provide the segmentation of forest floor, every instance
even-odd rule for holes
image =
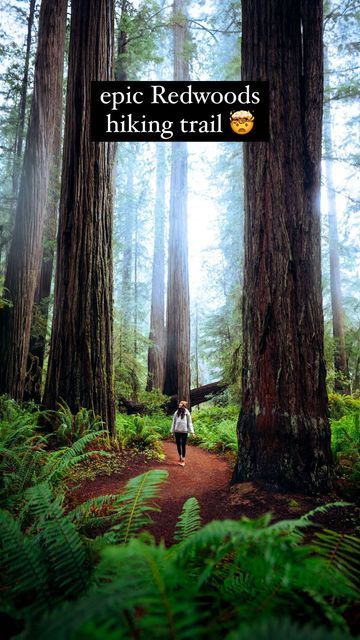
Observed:
[[[176,522],[185,501],[195,495],[200,505],[202,525],[214,519],[238,519],[243,516],[253,519],[271,511],[275,520],[295,518],[320,505],[341,500],[336,493],[318,497],[295,494],[271,492],[251,482],[230,486],[233,464],[227,458],[188,444],[185,468],[179,465],[177,451],[174,442],[164,441],[162,445],[165,458],[161,460],[150,460],[141,454],[125,456],[116,472],[111,475],[100,475],[92,479],[83,479],[79,485],[71,487],[68,497],[72,505],[78,504],[90,498],[110,494],[120,493],[129,479],[152,469],[165,469],[169,472],[167,481],[161,485],[159,496],[154,501],[161,511],[152,513],[153,523],[146,528],[153,534],[158,542],[163,539],[167,547],[173,543]],[[347,533],[352,533],[359,519],[359,508],[353,506],[345,508],[333,508],[327,513],[316,517],[316,521],[323,526]]]

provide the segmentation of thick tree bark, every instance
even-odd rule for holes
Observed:
[[[166,360],[164,390],[165,394],[170,395],[177,394],[178,398],[190,402],[190,309],[188,263],[187,186],[187,163],[188,159],[187,142],[173,142],[172,147],[170,197],[168,271],[167,302],[166,343]],[[186,47],[188,41],[184,0],[174,0],[173,6],[174,74],[174,80],[185,80],[189,78],[188,54]]]
[[[220,381],[218,381],[190,390],[190,401],[192,406],[198,405],[207,401],[223,392],[227,385]],[[144,414],[146,411],[145,405],[122,397],[119,400],[119,409],[121,410],[125,409],[128,414]],[[163,404],[163,408],[169,413],[173,412],[178,403],[178,395],[173,395]]]
[[[61,153],[63,101],[59,100],[56,116],[53,124],[54,130],[53,155],[50,176],[47,212],[45,223],[41,264],[38,276],[35,294],[31,330],[24,396],[25,401],[31,399],[40,405],[42,397],[42,376],[45,357],[46,337],[49,311],[57,228],[59,201],[61,162]]]
[[[79,0],[73,0],[72,8],[64,152],[58,235],[54,314],[45,400],[47,406],[53,408],[61,397],[68,403],[72,411],[76,411],[83,405],[101,416],[112,433],[114,426],[112,270],[112,171],[113,149],[109,143],[95,143],[90,141],[90,80],[110,80],[112,75],[114,6],[112,0],[90,0],[84,3]]]
[[[59,103],[61,99],[67,0],[61,0],[55,3],[51,0],[43,0],[40,11],[38,45],[35,67],[34,90],[16,212],[14,231],[9,253],[5,283],[6,293],[13,306],[0,309],[0,324],[1,328],[0,353],[1,370],[0,379],[0,393],[8,393],[19,401],[23,397],[33,304],[42,251],[41,250],[48,195],[49,173],[52,159],[54,135],[54,123]]]
[[[335,390],[341,393],[349,393],[347,359],[345,345],[344,314],[343,310],[341,284],[339,253],[338,227],[337,222],[336,194],[334,188],[332,162],[332,143],[331,120],[331,113],[330,100],[325,104],[324,111],[324,144],[326,159],[325,163],[327,195],[328,211],[330,276],[330,283],[334,349],[335,384],[334,385]],[[329,68],[327,55],[325,51],[325,67],[327,82],[329,88]]]
[[[123,239],[124,245],[122,271],[121,290],[121,304],[123,320],[127,328],[130,325],[133,317],[132,308],[132,295],[133,291],[132,284],[133,262],[134,234],[134,168],[135,158],[132,152],[127,168],[126,199],[126,209],[124,212],[123,219],[124,237]]]
[[[16,134],[15,155],[13,173],[13,192],[16,198],[18,189],[18,185],[20,170],[20,164],[23,147],[25,122],[26,102],[28,87],[29,66],[30,58],[31,40],[35,11],[35,0],[30,0],[29,5],[28,24],[25,55],[24,72],[21,86],[19,104],[17,130]]]
[[[247,80],[268,80],[270,84],[270,141],[244,144],[245,180],[245,272],[244,278],[242,405],[237,428],[239,448],[233,481],[260,480],[271,486],[283,489],[310,492],[327,492],[331,486],[331,457],[323,347],[323,325],[321,287],[319,194],[320,182],[322,95],[322,0],[289,3],[282,0],[243,0],[242,77]]]
[[[149,335],[150,345],[148,351],[148,364],[147,391],[154,389],[158,389],[163,392],[164,382],[165,329],[164,319],[165,307],[165,258],[164,235],[165,213],[165,175],[166,171],[165,160],[165,146],[161,143],[157,143],[156,148],[156,184],[155,207],[155,223],[152,280],[151,314],[150,317],[150,331]]]

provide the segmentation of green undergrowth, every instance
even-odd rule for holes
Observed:
[[[63,418],[59,414],[54,422],[54,431],[49,434],[50,424],[50,419],[54,417],[54,413],[40,411],[34,404],[19,405],[6,397],[0,397],[0,500],[5,507],[20,508],[22,496],[26,490],[40,483],[47,482],[52,489],[62,488],[81,467],[91,461],[112,457],[110,450],[111,445],[107,431],[98,429],[98,422],[95,430],[85,429],[80,437],[71,439],[68,445],[61,444],[63,435],[58,438],[56,428]]]
[[[56,411],[41,411],[33,403],[27,403],[21,406],[3,396],[0,400],[0,416],[2,433],[20,447],[23,438],[34,429],[35,433],[31,436],[33,448],[37,449],[39,460],[44,455],[44,451],[70,448],[74,442],[80,441],[84,442],[84,455],[68,471],[68,478],[73,479],[93,478],[97,475],[108,475],[121,471],[128,462],[123,454],[130,457],[141,453],[146,459],[163,459],[163,453],[161,445],[162,440],[171,438],[170,432],[172,417],[158,410],[155,400],[149,415],[144,416],[120,414],[116,415],[116,438],[110,441],[101,419],[88,410],[82,409],[73,415],[66,403],[61,403]],[[332,448],[336,465],[337,476],[349,485],[354,484],[355,493],[360,484],[360,400],[349,396],[330,394],[329,401],[332,436]],[[210,451],[228,455],[230,460],[235,458],[237,450],[236,426],[239,410],[237,405],[220,406],[208,404],[199,408],[195,406],[192,412],[195,434],[189,442]],[[12,464],[16,470],[16,455],[12,455]],[[106,451],[106,455],[95,452],[99,448]],[[7,453],[6,454],[6,464],[11,464]],[[91,457],[86,456],[93,450]]]
[[[199,411],[194,408],[192,415],[196,436],[194,440],[202,448],[221,454],[229,453],[235,456],[237,449],[237,444],[236,427],[239,411],[238,405],[216,406],[203,406]]]
[[[0,399],[0,591],[1,595],[0,614],[3,636],[20,640],[116,640],[120,639],[229,640],[288,638],[303,640],[344,640],[350,637],[347,621],[359,595],[360,542],[356,537],[320,528],[312,523],[313,514],[329,511],[329,505],[297,519],[273,523],[270,513],[257,519],[214,521],[202,526],[200,507],[195,498],[189,498],[179,510],[173,544],[169,547],[155,541],[149,530],[153,516],[158,512],[157,497],[162,484],[167,478],[166,470],[151,470],[130,480],[120,494],[96,497],[75,505],[68,500],[67,477],[95,458],[109,459],[109,442],[107,434],[97,430],[88,432],[89,424],[77,439],[55,449],[48,423],[34,405],[20,406],[8,399]],[[158,424],[157,438],[170,429],[170,418],[152,416],[149,422],[145,419],[120,420],[124,441],[155,446],[148,433]],[[231,421],[236,411],[216,408],[199,411],[194,420],[196,432],[211,428],[214,422]]]
[[[195,433],[189,442],[208,450],[223,454],[227,452],[235,453],[237,449],[236,430],[236,425],[238,414],[238,408],[235,404],[224,407],[210,406],[199,410],[195,408],[192,412],[192,417]],[[125,448],[132,447],[141,452],[147,451],[150,456],[152,452],[155,457],[159,455],[160,441],[171,437],[170,431],[172,420],[172,415],[168,416],[161,412],[143,416],[118,414],[116,421],[118,438],[121,446]]]
[[[1,558],[0,587],[2,595],[1,613],[6,616],[8,636],[24,640],[126,639],[153,640],[163,639],[238,640],[253,637],[269,640],[288,637],[313,640],[349,638],[346,614],[358,596],[360,541],[354,537],[314,528],[311,519],[315,512],[294,520],[272,523],[270,513],[255,520],[250,519],[214,521],[202,527],[200,508],[195,498],[189,498],[183,505],[176,524],[174,544],[167,548],[147,532],[152,514],[159,510],[155,503],[160,486],[168,478],[165,470],[152,470],[130,480],[121,494],[94,498],[69,510],[64,507],[64,493],[44,480],[23,491],[20,509],[0,509],[0,538]],[[328,506],[317,509],[323,513],[332,507]]]
[[[329,402],[332,433],[332,448],[339,475],[344,474],[350,481],[358,483],[360,479],[360,465],[359,461],[360,445],[360,430],[359,426],[360,410],[360,400],[347,396],[341,396],[331,393]],[[190,442],[207,450],[222,454],[228,454],[230,459],[236,457],[237,447],[236,425],[238,419],[239,409],[237,405],[220,406],[212,405],[203,405],[199,411],[198,407],[193,407],[192,416],[196,437],[192,436]],[[128,416],[124,414],[117,415],[117,433],[122,447],[133,448],[140,452],[146,452],[149,457],[159,457],[161,452],[160,441],[169,438],[172,416],[166,416],[162,411],[151,415],[141,416]]]
[[[161,441],[165,436],[165,429],[169,427],[169,419],[163,414],[157,414],[146,416],[119,414],[116,417],[116,435],[119,447],[123,450],[131,450],[134,452],[143,454],[148,458],[162,459],[164,457],[161,445]]]
[[[336,421],[347,415],[355,415],[360,413],[360,399],[352,396],[339,394],[335,393],[330,393],[328,398],[329,402],[329,411],[331,419]]]
[[[344,493],[353,499],[359,496],[360,488],[360,399],[350,396],[333,393],[329,395],[329,404],[332,439],[332,449],[336,465],[336,471],[340,483],[345,482]]]

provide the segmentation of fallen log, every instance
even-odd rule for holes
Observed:
[[[191,406],[195,406],[207,401],[213,397],[221,393],[227,386],[223,381],[219,381],[211,383],[190,390],[190,398]],[[143,403],[135,402],[121,396],[118,403],[118,407],[120,411],[125,411],[128,415],[137,414],[141,415],[145,413],[146,409]],[[178,402],[177,395],[172,395],[162,406],[167,413],[170,413],[175,410]]]

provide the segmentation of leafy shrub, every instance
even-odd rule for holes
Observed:
[[[162,450],[160,442],[161,435],[148,421],[148,419],[137,415],[129,416],[123,414],[119,414],[116,419],[116,427],[118,439],[121,447],[126,448],[132,448],[140,452],[144,452],[155,455],[158,457],[162,455]]]
[[[87,450],[91,444],[101,436],[108,437],[107,431],[92,431],[86,432],[69,446],[65,446],[55,450],[49,448],[48,444],[53,438],[52,434],[45,435],[38,425],[39,417],[45,415],[49,426],[49,416],[55,416],[56,412],[41,412],[32,404],[22,406],[4,396],[0,401],[0,498],[6,506],[15,508],[21,504],[24,492],[29,488],[39,483],[48,482],[52,488],[59,485],[69,472],[70,468],[91,457],[95,454],[104,456],[109,455],[106,451],[99,451]]]
[[[148,415],[158,414],[162,412],[164,406],[170,397],[162,394],[159,389],[154,389],[151,391],[141,391],[139,395],[139,402],[143,404],[145,413]]]
[[[344,416],[348,415],[352,415],[360,412],[360,399],[352,396],[347,395],[343,395],[335,393],[329,393],[329,408],[330,416],[332,420],[338,420]]]
[[[332,448],[336,460],[340,467],[340,472],[349,478],[349,480],[357,485],[360,481],[360,411],[356,414],[348,414],[337,420],[331,420],[332,444]]]
[[[193,411],[192,415],[196,437],[195,441],[203,448],[220,453],[224,453],[228,451],[235,453],[237,452],[237,443],[236,426],[239,412],[239,408],[235,405],[229,405],[226,407],[216,406],[208,407],[197,412]]]
[[[104,430],[104,423],[100,416],[95,415],[93,411],[82,407],[75,415],[65,401],[58,403],[58,407],[57,411],[48,412],[49,416],[51,420],[52,428],[56,435],[57,445],[69,445],[87,434]]]

